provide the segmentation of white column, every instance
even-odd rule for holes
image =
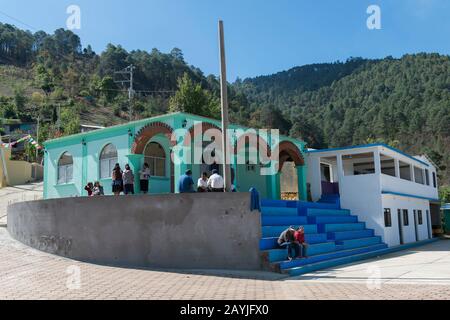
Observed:
[[[400,178],[400,166],[399,161],[398,159],[394,159],[395,165],[395,176],[398,178]]]
[[[342,156],[343,155],[339,154],[337,156],[337,169],[339,188],[340,194],[342,197],[343,193],[344,175],[343,163]]]
[[[410,165],[411,172],[412,182],[415,182],[415,174],[414,165]]]
[[[318,201],[321,197],[322,193],[321,178],[321,174],[320,157],[315,157],[310,163],[311,165],[312,166],[308,168],[308,174],[310,178],[311,184],[311,192],[313,200],[314,201]]]
[[[377,149],[374,153],[374,158],[375,170],[375,174],[381,174],[381,158],[379,150]]]

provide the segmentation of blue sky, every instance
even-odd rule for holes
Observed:
[[[450,1],[446,0],[289,0],[228,0],[224,1],[204,0],[42,0],[0,0],[0,21],[11,23],[26,29],[40,29],[50,32],[65,25],[67,19],[66,8],[72,4],[80,6],[82,15],[82,29],[75,32],[80,35],[84,45],[91,44],[96,52],[101,52],[108,43],[120,44],[128,50],[139,49],[150,50],[155,47],[166,53],[176,46],[182,49],[188,62],[200,68],[207,74],[218,74],[217,23],[219,18],[224,20],[226,37],[229,80],[273,73],[305,64],[345,60],[349,57],[381,58],[389,55],[399,57],[406,53],[429,52],[450,54]],[[366,25],[368,5],[380,5],[382,12],[382,30],[369,30]],[[4,15],[4,13],[28,25],[28,27]]]

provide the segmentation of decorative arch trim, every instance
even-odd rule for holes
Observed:
[[[297,146],[293,143],[288,141],[282,141],[278,146],[276,150],[279,154],[279,168],[280,172],[283,167],[284,163],[290,160],[294,162],[296,166],[303,166],[305,165],[305,161],[303,156],[301,152]]]
[[[161,134],[165,135],[170,141],[172,136],[173,130],[168,124],[161,122],[153,122],[143,127],[137,134],[131,150],[132,154],[143,154],[146,146],[151,139],[155,136]]]

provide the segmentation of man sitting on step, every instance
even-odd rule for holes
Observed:
[[[300,248],[300,253],[301,251],[300,257],[304,257],[305,258],[307,257],[306,252],[307,244],[305,241],[305,231],[303,226],[300,226],[295,232],[294,236],[297,243],[299,244]]]
[[[288,251],[288,260],[291,261],[300,257],[300,251],[301,247],[299,243],[297,242],[295,238],[295,234],[296,230],[292,227],[291,227],[283,231],[278,240],[278,245],[284,249],[287,245]],[[292,256],[292,251],[294,251],[294,256]]]

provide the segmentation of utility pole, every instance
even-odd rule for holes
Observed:
[[[229,124],[228,105],[228,101],[226,69],[226,58],[225,51],[224,30],[223,21],[219,19],[219,40],[220,62],[221,98],[222,120],[222,141],[223,159],[224,161],[223,168],[225,187],[225,191],[227,192],[231,191],[231,186],[232,182],[231,179],[230,154],[228,148],[228,139],[227,132]]]
[[[58,104],[57,115],[57,124],[58,132],[62,131],[61,130],[61,104]]]
[[[130,121],[134,121],[133,107],[132,100],[133,102],[134,92],[134,71],[136,67],[132,65],[131,65],[120,71],[116,71],[115,74],[119,74],[128,76],[128,78],[124,80],[118,80],[114,82],[123,84],[128,82],[129,86],[128,92],[129,104],[129,113]]]
[[[39,138],[40,122],[40,115],[38,115],[37,118],[36,136],[36,141],[39,146]],[[38,162],[39,158],[39,150],[37,146],[36,148],[36,162]]]

